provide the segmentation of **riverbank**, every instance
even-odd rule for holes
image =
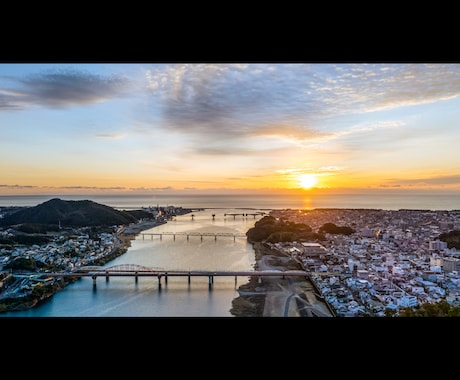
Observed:
[[[315,289],[311,281],[303,278],[290,279],[286,278],[268,277],[259,280],[252,276],[247,284],[242,285],[238,288],[239,296],[232,301],[231,314],[237,317],[333,317],[324,302],[318,301],[315,295]],[[252,244],[255,254],[255,261],[254,270],[303,270],[299,262],[277,250],[272,249],[264,243],[256,242]]]
[[[167,223],[167,221],[147,220],[148,221],[143,221],[136,223],[131,224],[128,226],[123,228],[118,234],[119,235],[136,235],[144,231],[155,227]]]
[[[34,307],[48,300],[58,292],[62,290],[68,285],[78,280],[79,276],[58,279],[52,283],[48,284],[42,284],[34,288],[31,294],[26,295],[22,297],[5,298],[0,301],[0,313],[6,312],[23,311]],[[167,223],[151,220],[132,224],[123,228],[116,234],[117,240],[113,249],[108,253],[102,257],[94,261],[91,265],[104,265],[108,262],[124,254],[131,246],[131,241],[136,238],[136,234],[162,224]]]

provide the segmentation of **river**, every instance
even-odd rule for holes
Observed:
[[[169,277],[167,283],[163,281],[160,288],[156,277],[139,277],[137,281],[132,277],[111,277],[108,281],[103,277],[98,277],[94,288],[92,278],[84,277],[69,285],[45,302],[29,310],[4,313],[0,317],[231,317],[232,300],[238,296],[237,287],[248,282],[248,278],[237,278],[237,282],[231,277],[216,277],[210,289],[207,277],[192,277],[189,285],[187,277]],[[231,209],[204,209],[190,214],[180,215],[167,223],[142,232],[208,233],[223,234],[216,236],[191,236],[187,239],[186,235],[153,235],[137,236],[126,253],[105,264],[104,267],[125,264],[133,264],[170,270],[253,270],[255,262],[254,250],[244,237],[232,237],[225,234],[243,234],[261,218],[263,214],[251,215],[260,211],[267,213],[267,210]]]

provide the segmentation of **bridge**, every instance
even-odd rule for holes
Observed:
[[[257,212],[253,213],[225,213],[224,216],[233,216],[234,219],[236,219],[236,216],[241,215],[242,217],[246,217],[250,215],[252,215],[254,218],[254,220],[257,215],[265,215],[265,212]]]
[[[236,285],[238,276],[249,277],[257,277],[260,282],[263,277],[309,277],[309,273],[302,270],[289,270],[285,271],[277,270],[251,271],[227,271],[217,270],[213,271],[207,270],[193,270],[189,271],[183,270],[168,270],[161,268],[153,268],[132,264],[123,264],[104,268],[100,266],[83,266],[69,272],[56,272],[46,273],[47,277],[59,278],[68,277],[91,277],[93,280],[93,287],[96,287],[96,281],[98,277],[105,277],[107,282],[110,277],[121,276],[129,276],[134,277],[137,283],[139,277],[157,277],[159,290],[162,287],[161,280],[163,277],[166,285],[169,277],[187,277],[189,285],[191,282],[191,277],[208,277],[209,288],[211,288],[214,281],[214,277],[219,276],[234,276]]]
[[[214,237],[214,240],[217,240],[217,237],[232,237],[235,242],[237,238],[246,238],[246,234],[242,233],[223,233],[201,232],[150,232],[146,233],[142,232],[137,235],[142,237],[142,240],[144,240],[146,236],[150,236],[151,240],[153,240],[153,236],[159,236],[161,241],[163,236],[172,235],[175,241],[176,236],[186,236],[187,240],[192,236],[199,236],[202,241],[204,236],[210,236]]]

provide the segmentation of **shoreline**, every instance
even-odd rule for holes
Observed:
[[[143,221],[129,225],[129,226],[123,228],[122,231],[118,232],[117,235],[136,235],[144,231],[167,223],[167,221],[166,221],[147,220],[149,221]]]

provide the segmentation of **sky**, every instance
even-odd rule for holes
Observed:
[[[446,63],[154,63],[0,63],[0,194],[62,194],[126,192],[134,193],[175,192],[351,192],[392,190],[417,191],[460,191],[460,64]]]

